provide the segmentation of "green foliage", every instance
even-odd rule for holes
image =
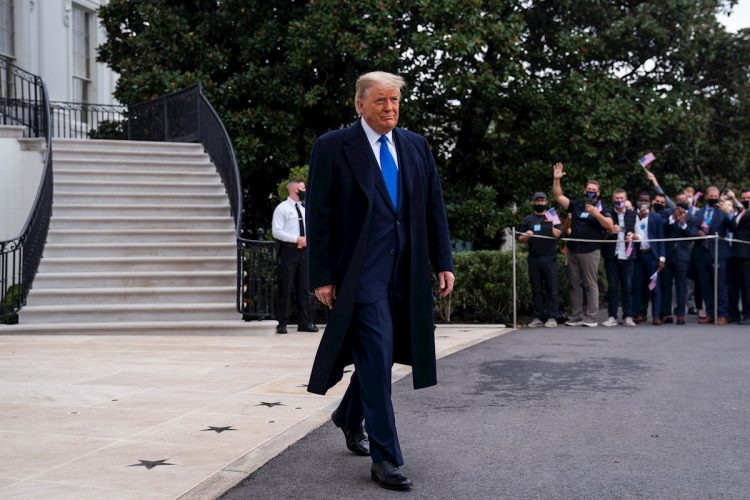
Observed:
[[[128,140],[128,127],[127,120],[117,121],[103,120],[98,123],[98,127],[90,129],[87,134],[89,139],[100,139],[123,140]]]
[[[10,311],[14,311],[21,305],[22,297],[22,289],[20,284],[16,284],[11,286],[8,288],[0,306],[0,324],[18,324],[18,314]]]
[[[231,134],[246,186],[251,190],[250,226],[267,225],[280,183],[291,165],[307,164],[314,137],[354,121],[353,85],[359,73],[379,69],[401,73],[408,81],[401,110],[401,124],[429,137],[444,184],[450,223],[456,237],[473,242],[476,248],[496,248],[512,215],[511,204],[524,202],[536,190],[550,191],[552,162],[566,162],[565,194],[578,192],[587,178],[599,178],[606,197],[617,186],[633,191],[647,185],[636,159],[649,150],[659,157],[653,168],[669,194],[688,183],[701,187],[711,183],[750,184],[747,165],[750,148],[750,32],[727,33],[715,17],[735,2],[719,0],[642,0],[521,2],[517,0],[315,0],[112,0],[99,11],[109,39],[99,49],[99,58],[120,74],[115,97],[128,104],[149,99],[200,80]]]
[[[438,299],[436,306],[437,317],[443,322],[512,323],[513,299],[513,269],[511,252],[506,252],[483,250],[484,251],[465,252],[454,255],[456,284],[451,297]],[[520,252],[517,256],[516,279],[518,316],[532,314],[531,288],[529,282],[525,252]],[[564,265],[564,256],[558,255],[558,266],[559,290],[567,290],[567,275]],[[566,294],[562,293],[559,297],[563,298]],[[565,303],[560,307],[563,311]]]
[[[293,179],[302,179],[307,183],[308,174],[309,170],[309,165],[302,165],[290,169],[288,177],[280,182],[278,186],[277,191],[278,199],[282,201],[288,197],[287,183]]]

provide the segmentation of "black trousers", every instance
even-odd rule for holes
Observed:
[[[534,317],[541,320],[551,319],[549,318],[557,319],[559,315],[558,282],[557,277],[557,262],[556,255],[535,256],[529,255],[527,259],[528,265],[528,270],[532,291]]]
[[[614,318],[618,317],[618,309],[620,305],[620,299],[622,299],[622,315],[623,319],[632,315],[633,287],[634,259],[629,259],[623,260],[616,257],[612,258],[605,258],[605,267],[608,283],[607,299],[608,301],[608,315]]]
[[[742,318],[750,321],[750,259],[742,259],[737,259],[741,262],[739,264],[741,279],[742,281],[740,291],[741,289],[742,303]]]
[[[661,273],[662,301],[661,312],[662,316],[671,316],[673,311],[673,286],[674,284],[676,295],[676,306],[673,312],[679,317],[684,317],[686,313],[687,280],[688,268],[688,262],[681,262],[673,259],[669,259]]]
[[[279,293],[276,314],[276,318],[281,325],[286,325],[288,321],[290,296],[293,290],[295,294],[298,325],[307,325],[312,323],[309,300],[309,287],[308,258],[306,249],[299,249],[294,245],[288,245],[284,244],[279,247],[278,284]]]

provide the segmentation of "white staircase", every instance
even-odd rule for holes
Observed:
[[[57,139],[53,141],[54,200],[47,242],[41,263],[25,306],[20,310],[18,326],[0,328],[0,333],[187,333],[226,333],[269,328],[272,322],[244,323],[235,308],[236,278],[236,247],[234,225],[227,196],[219,175],[200,144]]]

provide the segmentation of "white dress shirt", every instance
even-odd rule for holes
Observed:
[[[648,238],[648,225],[649,215],[642,219],[638,218],[638,223],[636,227],[636,233],[640,236],[641,250],[647,250],[651,247]]]
[[[300,236],[299,217],[295,205],[298,205],[303,219],[303,224],[306,233],[306,226],[304,221],[305,213],[305,208],[301,203],[293,201],[289,196],[287,199],[279,204],[274,211],[272,221],[272,234],[275,239],[285,242],[292,243],[297,243],[297,240]]]
[[[376,160],[382,171],[382,167],[380,164],[380,149],[382,144],[379,140],[381,136],[370,127],[363,118],[360,121],[365,132],[369,143],[371,147]],[[391,131],[385,134],[388,139],[388,148],[393,158],[397,168],[399,164],[396,148],[393,139],[393,133]]]

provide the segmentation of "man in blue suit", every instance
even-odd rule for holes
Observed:
[[[667,322],[672,322],[672,287],[674,283],[676,295],[676,306],[675,311],[677,325],[685,325],[687,288],[687,278],[692,241],[678,240],[676,239],[695,236],[695,228],[689,224],[690,217],[688,213],[689,207],[686,194],[680,192],[675,198],[676,207],[665,215],[665,239],[675,239],[678,241],[666,241],[665,246],[666,266],[661,274],[662,307],[661,305],[662,321]]]
[[[694,230],[697,236],[706,236],[717,235],[721,238],[718,243],[718,284],[717,293],[718,311],[714,310],[714,265],[716,257],[715,244],[713,240],[696,241],[694,248],[698,277],[706,305],[707,316],[698,322],[702,324],[710,324],[725,325],[729,323],[729,302],[727,285],[727,265],[732,252],[729,242],[724,239],[734,227],[734,216],[731,204],[720,202],[720,190],[716,187],[711,185],[706,191],[706,206],[697,212],[691,221]]]
[[[651,298],[652,314],[652,321],[655,326],[663,324],[660,318],[661,294],[657,276],[656,286],[651,285],[651,276],[664,268],[666,262],[664,242],[655,240],[664,240],[664,220],[659,213],[665,206],[664,196],[656,195],[652,203],[653,211],[648,210],[648,205],[644,203],[639,203],[639,217],[636,227],[636,238],[639,242],[638,247],[638,258],[641,264],[641,287],[634,293],[633,306],[634,315],[641,310],[642,300],[647,303]]]
[[[354,363],[355,369],[341,403],[332,416],[333,423],[345,433],[347,447],[356,454],[372,456],[371,478],[382,487],[397,490],[410,489],[411,482],[400,469],[403,464],[391,399],[391,370],[394,362],[411,365],[415,389],[436,385],[432,277],[433,269],[437,274],[441,297],[452,292],[454,281],[452,255],[443,196],[434,160],[424,137],[398,127],[400,96],[405,81],[399,76],[383,72],[363,74],[356,83],[355,104],[360,118],[349,127],[319,136],[313,147],[307,194],[307,213],[310,283],[318,299],[330,309],[327,325],[316,355],[307,391],[323,394],[342,378],[344,366]]]

